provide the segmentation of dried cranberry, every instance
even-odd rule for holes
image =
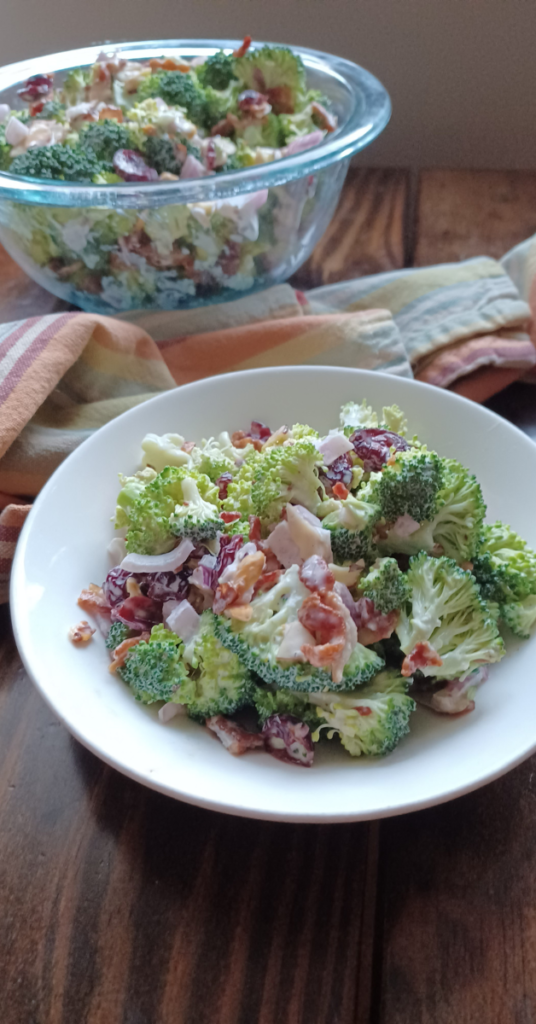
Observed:
[[[272,432],[270,428],[264,424],[258,421],[252,421],[251,424],[248,436],[254,439],[267,440],[271,436]]]
[[[53,87],[53,75],[45,74],[39,74],[30,77],[21,88],[17,90],[17,94],[23,99],[29,102],[35,101],[49,94]]]
[[[215,590],[220,576],[223,572],[234,560],[237,552],[243,544],[243,537],[240,534],[229,536],[224,535],[220,537],[220,547],[216,562],[213,571],[213,580],[212,589]]]
[[[260,541],[261,539],[261,523],[259,517],[252,515],[248,516],[249,526],[249,540],[253,542]]]
[[[408,450],[410,446],[406,440],[396,433],[379,428],[364,428],[354,432],[349,439],[353,446],[356,454],[363,462],[364,472],[380,471],[389,457],[391,448],[400,451]]]
[[[265,722],[262,729],[266,750],[275,757],[285,762],[308,767],[312,766],[314,758],[314,748],[309,727],[294,716],[276,714],[269,717]]]
[[[267,102],[267,96],[255,90],[245,90],[238,96],[238,108],[245,112],[255,114],[256,111],[263,112]]]
[[[239,512],[230,512],[224,511],[220,513],[220,517],[225,524],[231,524],[238,521],[241,517]]]
[[[151,626],[162,622],[162,605],[158,602],[152,600],[145,596],[127,597],[127,599],[112,609],[112,621],[120,621],[128,625],[134,629],[146,629]]]
[[[158,172],[153,168],[149,167],[140,153],[134,150],[120,149],[114,154],[113,161],[113,166],[116,173],[126,181],[141,182],[152,181],[158,179]]]
[[[333,486],[337,483],[342,483],[349,491],[352,483],[352,464],[347,452],[334,460],[329,467],[322,469],[319,475],[329,497],[333,492]]]
[[[223,473],[216,481],[216,485],[219,489],[219,499],[223,501],[227,496],[228,487],[233,478],[231,473]]]

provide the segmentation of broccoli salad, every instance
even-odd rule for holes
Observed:
[[[184,59],[165,55],[145,61],[126,60],[118,53],[100,55],[93,66],[70,70],[60,83],[51,73],[31,76],[18,91],[23,110],[0,104],[0,170],[16,176],[100,185],[120,185],[125,182],[154,183],[200,179],[275,161],[318,145],[338,124],[324,96],[309,88],[302,58],[287,47],[252,47],[249,36],[235,53],[220,51],[207,58]],[[141,192],[139,208],[98,206],[72,207],[9,203],[1,213],[4,241],[15,256],[21,247],[26,261],[39,269],[44,284],[82,307],[106,313],[137,308],[174,308],[211,297],[250,290],[279,265],[294,243],[293,263],[299,263],[300,234],[308,238],[317,178],[311,176],[285,185],[207,202],[144,206]]]
[[[121,476],[115,516],[116,534],[108,549],[113,565],[102,585],[90,584],[77,602],[104,633],[111,658],[110,668],[143,704],[158,703],[161,722],[186,714],[211,731],[233,755],[259,748],[288,763],[311,767],[317,745],[336,740],[354,757],[388,755],[407,734],[416,702],[444,715],[472,712],[478,688],[506,651],[500,627],[527,639],[536,628],[536,554],[507,524],[484,522],[486,507],[478,480],[456,460],[439,456],[416,437],[408,437],[406,417],[396,405],[376,413],[365,401],[343,405],[339,425],[324,436],[305,424],[273,430],[261,423],[194,443],[176,434],[143,438],[141,467],[131,476]],[[97,630],[85,620],[71,630],[72,641],[88,643]]]

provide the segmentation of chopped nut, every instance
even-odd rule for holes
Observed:
[[[70,628],[68,635],[71,641],[76,644],[87,644],[92,638],[96,631],[95,628],[91,627],[86,620],[82,620],[78,625]]]

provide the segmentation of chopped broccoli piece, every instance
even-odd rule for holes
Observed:
[[[319,460],[319,454],[313,442],[305,438],[292,445],[273,446],[265,451],[254,465],[254,478],[251,490],[251,498],[254,512],[262,521],[273,522],[279,520],[283,508],[288,502],[302,505],[314,514],[319,504],[319,491],[321,484],[318,475],[317,464]]]
[[[145,487],[141,495],[128,510],[128,520],[129,526],[126,539],[127,551],[145,554],[158,554],[171,550],[176,542],[176,536],[170,526],[170,517],[175,511],[176,506],[184,502],[182,483],[187,478],[194,479],[202,499],[218,506],[218,490],[208,477],[185,467],[167,466]]]
[[[13,147],[5,141],[5,134],[6,124],[0,126],[0,171],[5,171],[10,169],[11,159],[11,151]]]
[[[408,515],[419,523],[433,518],[437,510],[439,491],[443,484],[444,474],[443,462],[436,453],[410,449],[406,451],[398,451],[393,455],[393,465],[387,464],[380,473],[374,473],[362,493],[367,499],[379,505],[381,514],[387,522],[394,523],[400,517]]]
[[[26,177],[35,177],[45,179],[92,182],[95,177],[105,169],[90,149],[83,149],[79,146],[65,146],[58,143],[50,146],[37,147],[29,149],[23,154],[14,158],[9,167],[10,173]]]
[[[306,100],[306,78],[304,65],[300,57],[288,48],[267,45],[257,49],[251,49],[242,57],[235,60],[235,73],[246,88],[264,92],[277,89],[278,93],[269,99],[277,113],[292,113],[303,106]]]
[[[190,477],[185,477],[181,482],[182,496],[182,503],[177,505],[169,520],[169,524],[172,531],[177,537],[188,537],[195,543],[202,543],[215,538],[222,524],[217,506],[202,499],[195,480]]]
[[[137,700],[147,704],[159,701],[182,703],[179,690],[186,679],[186,670],[182,660],[182,645],[177,636],[161,627],[154,627],[149,641],[141,641],[128,652],[124,665],[118,671],[122,679],[128,684]]]
[[[246,519],[251,514],[255,514],[252,498],[252,488],[258,466],[263,456],[252,448],[250,451],[245,450],[244,461],[228,487],[227,496],[222,503],[223,510],[229,512],[239,512],[242,517]]]
[[[177,157],[177,152],[173,143],[168,136],[148,136],[145,144],[144,151],[145,158],[148,164],[152,167],[160,174],[166,172],[177,175],[180,174],[181,166]]]
[[[76,68],[69,71],[63,83],[63,91],[67,105],[72,106],[86,99],[86,94],[91,82],[92,73],[91,69]]]
[[[79,134],[79,144],[83,150],[91,152],[97,160],[111,165],[115,154],[117,150],[131,147],[131,136],[129,131],[124,125],[113,119],[104,120],[90,123]]]
[[[121,474],[119,476],[121,487],[117,500],[115,523],[115,528],[121,528],[129,525],[129,513],[135,502],[143,493],[146,485],[156,477],[156,471],[149,467],[147,467],[130,477],[126,477]]]
[[[392,611],[401,608],[411,595],[411,589],[406,577],[399,567],[395,559],[391,558],[380,558],[373,566],[367,575],[360,580],[359,588],[365,598],[371,599],[377,610],[383,614],[387,614]]]
[[[500,661],[504,654],[504,644],[498,633],[497,625],[480,595],[479,588],[472,574],[463,570],[452,560],[445,557],[433,558],[422,552],[410,560],[407,580],[411,588],[411,600],[401,609],[399,622],[396,629],[403,652],[409,656],[419,642],[427,641],[442,660],[442,665],[425,665],[419,669],[425,675],[443,679],[462,677],[480,664]]]
[[[387,670],[374,677],[367,685],[351,693],[340,694],[332,692],[310,695],[310,700],[316,705],[322,723],[313,735],[313,740],[317,741],[320,737],[320,731],[327,727],[330,740],[337,732],[344,748],[353,756],[381,756],[390,753],[409,731],[409,718],[415,707],[415,702],[406,693],[407,681],[394,670]]]
[[[255,690],[254,699],[254,704],[260,719],[261,725],[273,714],[290,714],[312,727],[316,727],[318,723],[318,716],[316,707],[311,705],[308,695],[304,693],[297,693],[287,690],[281,690],[258,686]]]
[[[201,614],[199,631],[185,647],[183,655],[188,674],[181,686],[179,697],[181,701],[187,705],[189,716],[201,720],[219,714],[230,715],[239,709],[253,703],[255,685],[250,673],[235,654],[223,645],[216,635],[215,626],[216,617],[209,609]]]
[[[112,623],[105,640],[105,644],[108,649],[112,651],[124,641],[134,635],[133,631],[125,624],[119,621],[117,621]]]
[[[350,494],[345,500],[327,499],[320,504],[316,513],[322,520],[323,527],[330,530],[332,551],[337,562],[356,561],[363,558],[367,561],[373,560],[377,553],[373,542],[374,528],[380,516],[378,507],[361,500]]]
[[[215,483],[226,472],[236,475],[238,469],[234,458],[230,455],[221,439],[210,438],[199,446],[195,446],[190,453],[192,462],[196,470],[206,475]]]
[[[340,415],[340,425],[344,428],[352,428],[352,430],[359,428],[374,428],[378,427],[378,416],[367,403],[365,398],[360,404],[350,402],[341,406]]]
[[[198,80],[204,88],[209,87],[220,91],[225,89],[236,79],[235,70],[235,58],[221,50],[214,54],[208,57],[204,64],[199,67],[197,71]]]
[[[315,131],[317,127],[313,118],[311,105],[309,104],[299,112],[294,114],[280,114],[280,126],[284,145],[297,138]]]
[[[257,596],[251,603],[253,614],[248,623],[217,616],[216,634],[224,645],[230,648],[250,670],[254,671],[266,682],[278,688],[306,692],[311,692],[328,688],[335,689],[330,673],[301,662],[292,663],[277,661],[277,653],[282,641],[286,625],[297,619],[302,602],[310,593],[300,580],[298,566],[294,565],[287,569],[272,589]],[[366,681],[383,667],[383,660],[371,650],[358,643],[344,669],[342,682],[338,685],[341,690],[349,689]]]
[[[391,406],[382,408],[382,425],[388,430],[404,438],[407,432],[407,419],[405,415],[395,403]]]
[[[249,148],[264,147],[280,148],[285,144],[285,136],[279,116],[273,113],[269,113],[268,115],[258,120],[258,123],[253,123],[248,119],[243,126],[239,123],[236,127],[236,133],[244,142]]]
[[[536,595],[532,594],[519,601],[507,603],[500,606],[500,616],[515,635],[523,639],[529,639],[536,626]]]
[[[536,594],[536,554],[523,539],[508,526],[500,522],[483,527],[480,546],[477,556],[474,560],[473,572],[480,586],[484,598],[504,604],[520,601],[531,594]]]
[[[304,439],[305,438],[319,438],[320,436],[318,431],[305,424],[294,424],[290,431],[290,435],[295,441]]]
[[[196,124],[204,125],[206,114],[206,102],[203,92],[199,87],[191,74],[178,71],[165,71],[161,70],[143,79],[137,93],[138,102],[159,96],[170,106],[179,106],[186,110],[187,116]]]

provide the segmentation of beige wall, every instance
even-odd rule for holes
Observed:
[[[258,38],[305,45],[337,53],[365,65],[382,79],[393,97],[393,119],[382,137],[361,156],[365,163],[380,165],[427,165],[491,167],[536,167],[536,0],[188,0],[2,0],[0,63],[5,63],[29,56],[107,40],[170,37],[236,37],[249,32]]]

